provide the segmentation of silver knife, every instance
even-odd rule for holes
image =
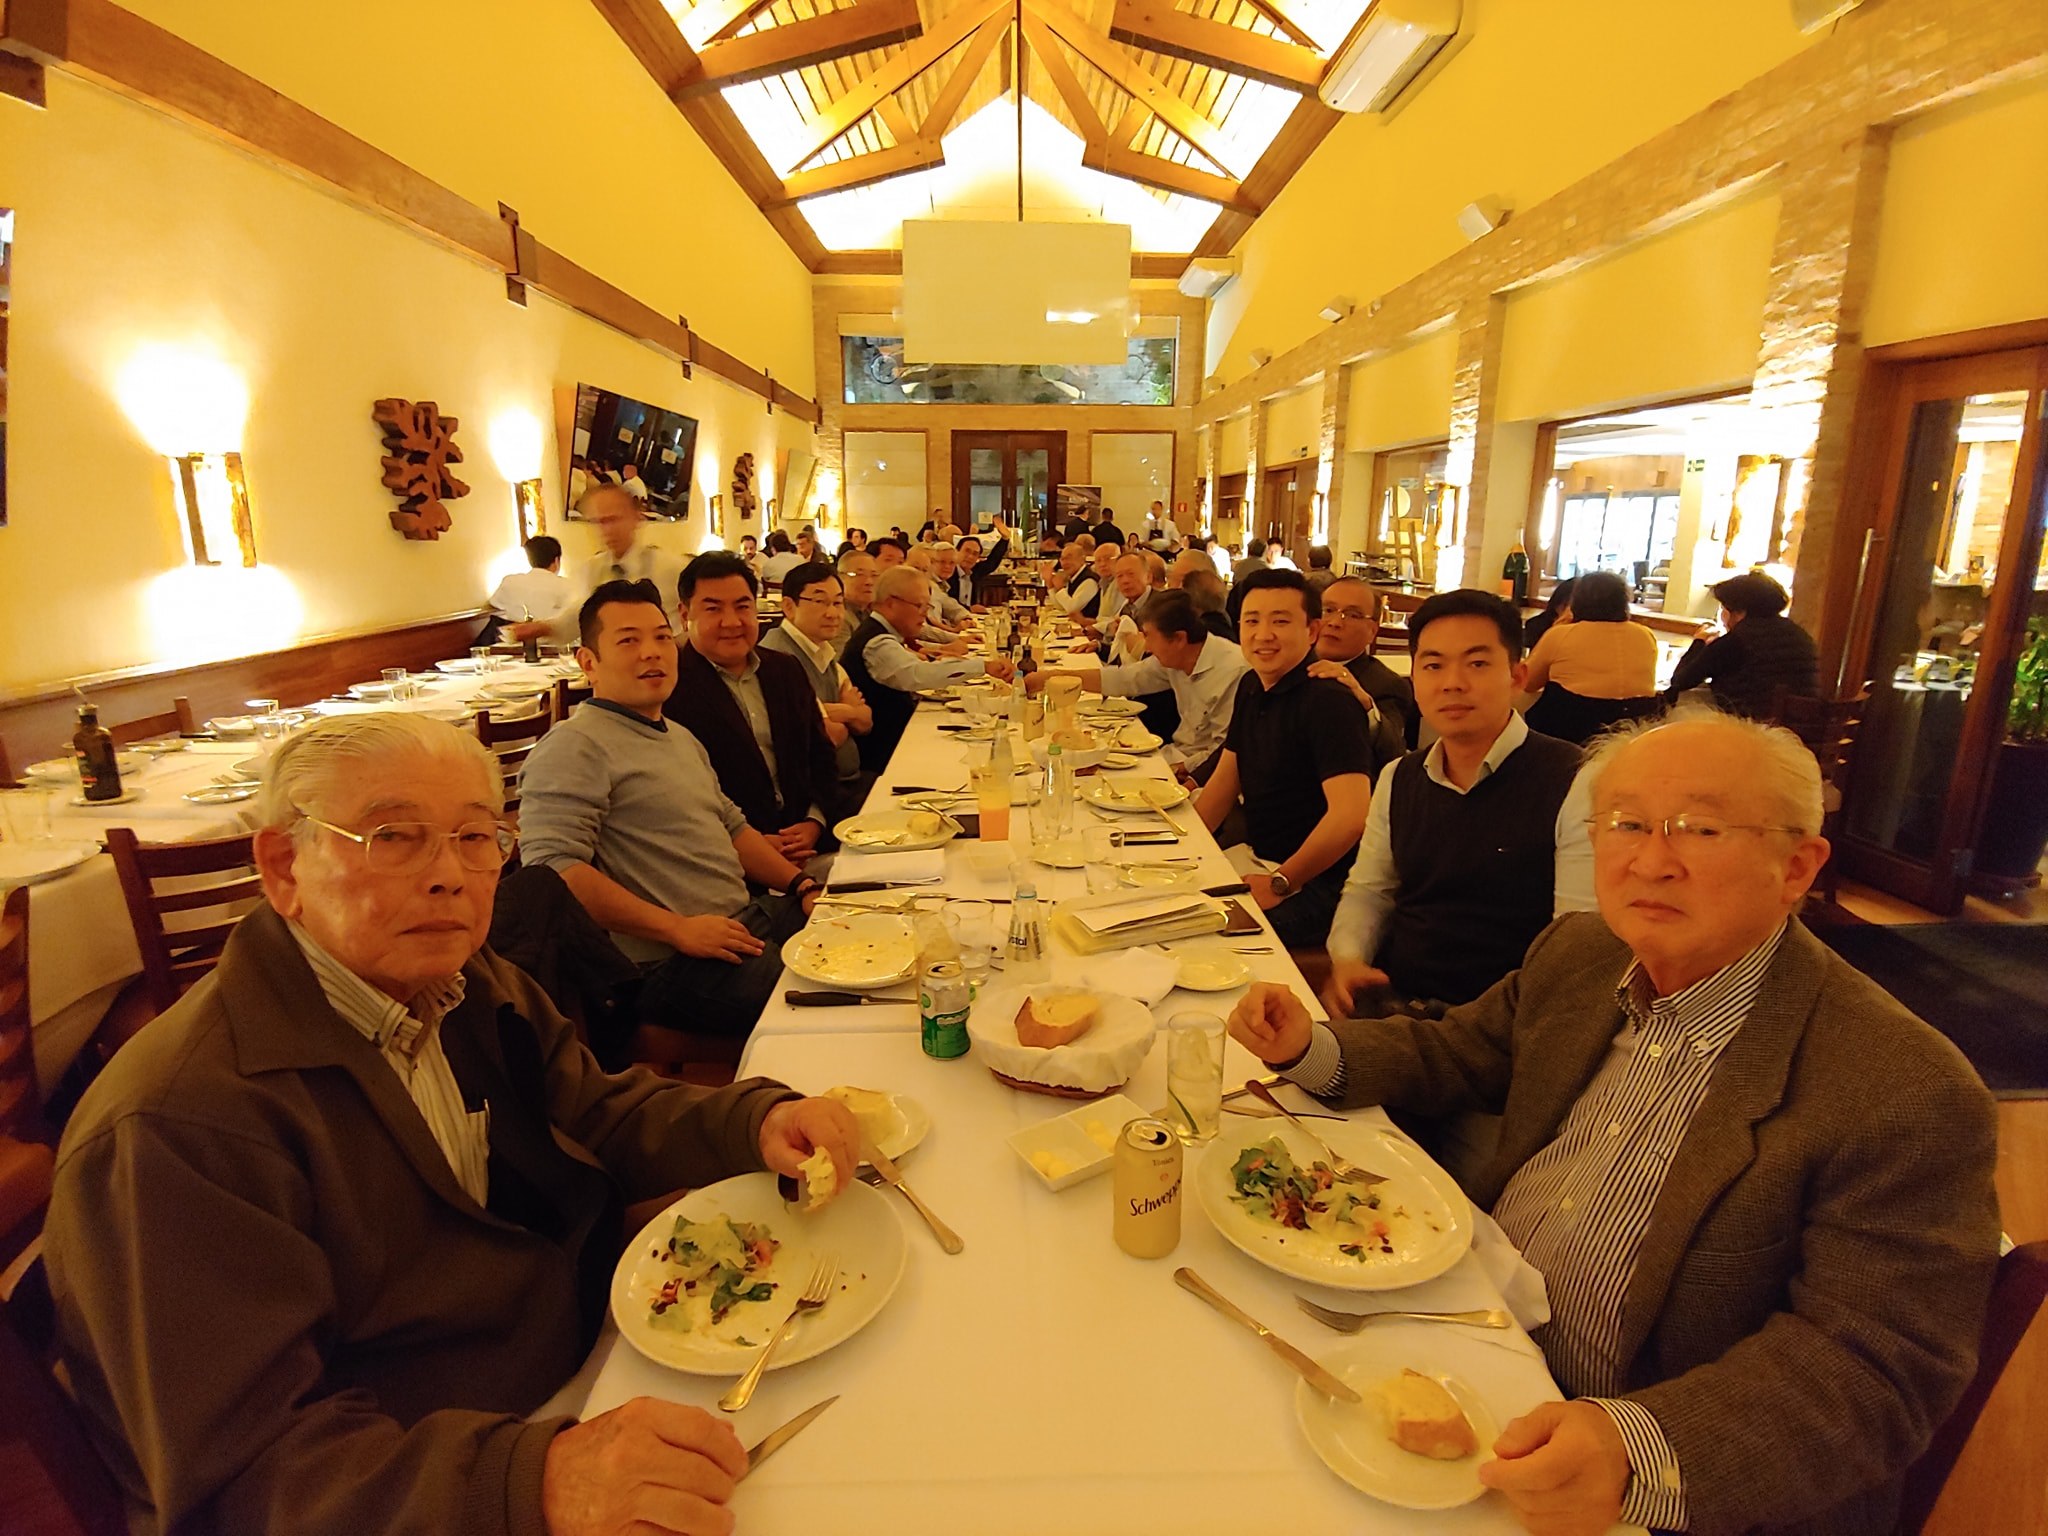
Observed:
[[[1183,1266],[1175,1270],[1175,1281],[1229,1318],[1252,1330],[1314,1387],[1328,1396],[1350,1403],[1362,1403],[1360,1394],[1311,1358],[1225,1298],[1190,1268]]]
[[[747,1449],[747,1475],[757,1469],[768,1458],[803,1430],[820,1414],[839,1399],[835,1395],[813,1405],[769,1433],[753,1447]]]
[[[881,1178],[905,1198],[929,1226],[944,1252],[955,1256],[963,1251],[964,1243],[923,1201],[903,1180],[897,1165],[869,1141],[863,1140],[861,1150],[864,1158]]]

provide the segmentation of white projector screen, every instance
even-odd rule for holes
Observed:
[[[1105,223],[906,220],[903,226],[903,316],[905,361],[912,363],[963,364],[1115,364],[1125,361],[1131,308],[1129,225]]]

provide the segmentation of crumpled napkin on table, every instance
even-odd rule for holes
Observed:
[[[1175,987],[1179,961],[1158,946],[1140,946],[1094,957],[1058,956],[1055,961],[1056,980],[1065,985],[1074,985],[1134,998],[1149,1007],[1156,1006]]]
[[[1472,1211],[1475,1224],[1472,1255],[1502,1295],[1506,1306],[1524,1330],[1532,1330],[1548,1322],[1551,1316],[1544,1277],[1521,1254],[1490,1215],[1475,1206]]]

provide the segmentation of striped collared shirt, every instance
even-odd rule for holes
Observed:
[[[1625,1389],[1627,1362],[1620,1355],[1622,1307],[1638,1252],[1668,1170],[1709,1087],[1718,1057],[1741,1028],[1786,930],[1782,927],[1736,962],[1669,996],[1659,997],[1640,961],[1631,960],[1614,994],[1626,1018],[1605,1059],[1551,1141],[1510,1177],[1492,1214],[1546,1281],[1553,1317],[1537,1337],[1553,1373],[1569,1396],[1595,1398],[1616,1419],[1636,1474],[1623,1516],[1657,1528],[1685,1528],[1683,1485],[1676,1461],[1655,1418],[1638,1404],[1610,1397]]]
[[[324,950],[296,922],[287,925],[316,976],[328,1002],[343,1019],[379,1049],[414,1103],[464,1191],[481,1206],[488,1202],[489,1104],[469,1112],[440,1040],[440,1022],[465,998],[466,978],[459,972],[426,987],[404,1006],[360,977]]]

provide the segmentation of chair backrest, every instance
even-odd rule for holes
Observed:
[[[553,696],[553,714],[557,722],[566,720],[570,711],[577,705],[590,699],[593,695],[593,690],[588,684],[567,679],[559,679],[554,683]]]
[[[11,760],[4,739],[0,739],[0,787],[10,787],[15,785],[17,781],[11,765]]]
[[[261,885],[253,867],[251,834],[174,844],[143,844],[129,827],[111,827],[106,842],[115,863],[143,962],[143,984],[149,1003],[160,1014],[216,965],[229,933],[261,897]]]
[[[1897,1536],[1919,1536],[2004,1370],[2048,1297],[2048,1241],[2037,1241],[2014,1248],[2000,1260],[1979,1349],[1977,1370],[1955,1409],[1937,1430],[1927,1450],[1908,1470],[1905,1479]]]
[[[1847,784],[1854,747],[1869,699],[1867,687],[1852,696],[1836,699],[1802,696],[1779,691],[1773,699],[1768,718],[1794,733],[1812,751],[1819,765],[1830,813],[1838,809]]]
[[[47,1139],[33,1057],[29,1005],[29,889],[24,886],[8,891],[0,908],[0,1133],[25,1141]]]
[[[116,746],[168,735],[196,732],[196,718],[189,698],[179,697],[173,700],[173,710],[106,726]]]
[[[505,793],[505,812],[515,816],[519,805],[518,784],[519,776],[528,757],[554,723],[552,697],[535,713],[506,720],[495,718],[490,710],[479,711],[474,720],[480,742],[497,758],[503,776]]]
[[[30,1337],[21,1322],[23,1292],[32,1288],[25,1279],[12,1300],[0,1304],[0,1425],[6,1425],[7,1476],[0,1480],[0,1528],[14,1536],[125,1536],[127,1526],[118,1487],[87,1436],[81,1413],[55,1379],[45,1342]],[[40,1262],[30,1267],[40,1288]]]

